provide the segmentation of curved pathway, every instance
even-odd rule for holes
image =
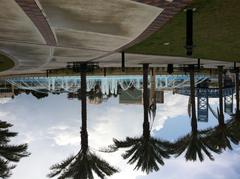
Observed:
[[[61,68],[65,67],[67,62],[78,61],[91,61],[106,62],[106,58],[114,53],[125,49],[146,38],[165,24],[170,19],[192,0],[136,0],[132,1],[128,0],[67,0],[3,0],[0,4],[1,11],[0,16],[0,51],[14,59],[16,66],[12,69],[0,74],[15,74],[40,72],[47,69]],[[111,63],[106,64],[111,66]]]

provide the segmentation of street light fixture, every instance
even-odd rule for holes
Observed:
[[[70,69],[71,69],[75,72],[92,72],[97,69],[99,69],[99,65],[97,63],[91,62],[68,62],[67,64],[67,68]]]

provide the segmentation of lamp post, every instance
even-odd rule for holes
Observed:
[[[193,45],[193,10],[191,9],[187,9],[186,14],[186,54],[187,56],[191,56],[192,55]]]
[[[103,70],[104,70],[104,77],[106,77],[107,70],[105,66]]]
[[[122,61],[122,72],[125,72],[125,52],[123,52],[121,53]]]

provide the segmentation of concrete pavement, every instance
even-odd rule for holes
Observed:
[[[146,38],[156,31],[192,0],[87,0],[11,0],[2,0],[0,4],[1,11],[0,14],[0,51],[14,60],[15,64],[14,68],[4,72],[0,73],[0,75],[12,74],[33,73],[42,72],[47,69],[65,68],[67,62],[78,61],[92,61],[99,62],[100,66],[120,66],[121,58],[117,52],[121,51],[138,42]],[[147,56],[141,55],[127,54],[127,66],[139,66],[140,63],[147,62],[157,65],[162,65],[168,63],[189,63],[194,62],[190,59],[170,57]]]

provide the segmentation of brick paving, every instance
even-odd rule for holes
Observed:
[[[132,0],[134,1],[150,5],[159,7],[164,8],[168,6],[171,2],[164,0]]]
[[[117,50],[115,51],[123,51],[136,44],[142,41],[147,38],[155,32],[157,31],[164,25],[175,15],[179,12],[185,7],[193,1],[191,0],[174,0],[171,2],[164,0],[133,0],[135,1],[143,3],[154,6],[160,7],[164,9],[162,13],[153,21],[147,29],[134,40]]]
[[[56,46],[56,41],[54,35],[46,18],[43,13],[34,0],[15,0],[18,5],[19,5],[29,18],[30,18],[37,28],[42,35],[48,45],[52,46]]]
[[[164,25],[175,15],[190,3],[191,3],[192,0],[175,0],[171,1],[163,0],[132,0],[134,1],[145,4],[162,8],[164,9],[162,13],[150,24],[148,28],[135,39],[129,43],[119,49],[115,50],[118,51],[122,51],[142,41],[147,38],[155,32],[157,31]],[[52,46],[56,46],[56,40],[48,22],[46,18],[34,0],[15,0],[36,26],[48,45]]]

